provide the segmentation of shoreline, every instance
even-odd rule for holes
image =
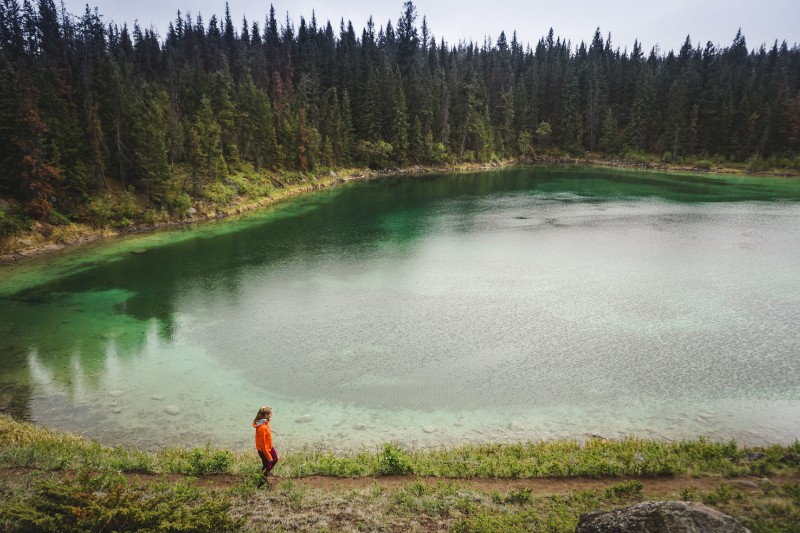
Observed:
[[[168,221],[151,224],[134,224],[127,228],[94,228],[85,224],[73,223],[68,226],[72,231],[72,235],[61,241],[54,240],[52,228],[36,223],[32,229],[11,238],[13,251],[0,254],[0,267],[12,264],[19,264],[28,259],[56,253],[100,240],[117,238],[137,234],[145,234],[185,227],[197,226],[209,222],[230,218],[273,205],[300,195],[337,186],[352,181],[364,181],[378,178],[411,174],[417,175],[443,173],[472,172],[497,169],[524,163],[516,161],[505,161],[497,163],[463,164],[436,167],[422,166],[414,166],[388,170],[373,170],[365,168],[348,169],[340,169],[325,175],[309,175],[308,180],[298,184],[290,184],[276,190],[274,195],[255,198],[246,198],[227,206],[208,204],[198,201],[193,203],[203,209],[184,218],[173,218]]]
[[[520,166],[569,166],[673,173],[706,174],[725,176],[739,175],[757,177],[800,179],[800,175],[787,173],[763,172],[750,173],[731,167],[716,167],[708,169],[668,164],[638,163],[607,159],[552,157],[540,158],[531,158],[505,160],[489,163],[463,163],[440,166],[427,166],[417,165],[394,169],[374,170],[366,168],[347,168],[318,175],[310,174],[304,182],[297,184],[290,184],[276,190],[274,195],[255,198],[244,198],[228,206],[223,206],[197,201],[192,204],[202,208],[183,218],[172,218],[167,221],[153,224],[139,223],[126,228],[94,228],[85,224],[73,223],[67,226],[70,234],[57,236],[52,226],[36,223],[33,229],[19,234],[9,239],[11,251],[0,255],[0,267],[24,262],[29,259],[54,254],[100,240],[113,239],[130,235],[152,233],[184,227],[196,226],[208,222],[230,218],[273,205],[296,196],[354,181],[363,181],[393,176],[447,173],[466,173]]]

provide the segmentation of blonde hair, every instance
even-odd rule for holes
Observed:
[[[265,419],[269,420],[272,415],[272,408],[269,406],[262,406],[258,411],[255,420],[254,418],[254,423],[261,419]]]

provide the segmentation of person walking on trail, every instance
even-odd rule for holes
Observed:
[[[259,410],[253,422],[253,426],[256,430],[255,435],[256,448],[261,459],[263,476],[259,483],[259,488],[265,484],[269,487],[269,476],[271,471],[278,461],[278,457],[273,445],[271,428],[269,423],[272,415],[272,408],[269,406],[262,406]]]

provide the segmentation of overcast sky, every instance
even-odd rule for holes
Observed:
[[[657,44],[662,51],[677,50],[689,34],[694,45],[710,42],[727,47],[740,27],[750,49],[786,40],[790,46],[800,42],[800,0],[679,0],[665,1],[637,0],[517,0],[420,0],[416,2],[419,25],[425,15],[432,32],[438,40],[442,37],[452,45],[463,39],[482,42],[487,35],[495,42],[502,29],[509,38],[515,29],[521,43],[534,45],[552,27],[556,35],[571,40],[573,45],[590,41],[598,25],[604,37],[610,32],[614,47],[631,49],[634,39],[639,39],[646,51]],[[389,19],[395,26],[403,5],[403,0],[273,0],[279,23],[284,23],[287,11],[296,28],[302,15],[309,22],[313,9],[320,25],[330,20],[338,34],[339,20],[351,21],[359,36],[371,14],[377,27],[384,26]],[[202,15],[205,22],[215,13],[220,19],[224,13],[225,0],[95,0],[90,6],[97,6],[105,22],[132,23],[136,19],[144,27],[153,26],[163,38],[169,20],[175,19],[176,10]],[[257,20],[261,29],[271,0],[230,0],[231,14],[238,32],[244,14],[250,22]],[[76,14],[82,14],[86,1],[65,0],[66,9]]]

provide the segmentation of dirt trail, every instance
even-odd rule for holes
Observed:
[[[395,489],[416,481],[432,485],[439,483],[452,483],[469,490],[484,492],[496,491],[502,493],[530,488],[537,495],[563,494],[572,491],[601,490],[628,480],[637,480],[643,483],[643,494],[647,496],[660,496],[673,495],[685,489],[713,490],[721,484],[737,488],[741,493],[760,492],[759,484],[766,481],[779,485],[790,483],[800,484],[800,473],[795,475],[758,477],[751,476],[731,477],[716,477],[712,476],[694,477],[679,476],[651,478],[642,477],[582,478],[489,479],[483,478],[464,479],[406,476],[340,478],[325,476],[313,476],[294,478],[273,477],[273,485],[289,479],[297,485],[330,491],[367,489],[376,485],[389,489]],[[224,489],[237,484],[241,478],[231,475],[215,475],[198,478],[197,485]],[[152,480],[164,478],[161,476],[138,474],[127,474],[128,479]],[[177,480],[185,477],[179,475],[169,475],[167,480]]]
[[[572,491],[601,490],[626,481],[637,480],[643,483],[643,494],[652,497],[674,495],[685,489],[713,490],[723,484],[737,489],[745,494],[751,491],[760,492],[760,484],[767,481],[777,485],[800,484],[800,473],[788,475],[774,475],[762,477],[750,476],[731,477],[709,476],[696,477],[678,476],[649,478],[645,477],[625,476],[598,479],[581,477],[565,478],[499,479],[478,478],[466,479],[408,476],[394,476],[342,478],[326,476],[311,476],[295,478],[273,477],[273,485],[289,480],[300,486],[328,491],[365,490],[377,485],[392,490],[414,482],[432,485],[439,483],[452,483],[468,490],[505,493],[522,489],[530,489],[538,495],[564,494]],[[196,485],[211,488],[227,489],[241,482],[241,476],[225,474],[194,477]],[[163,475],[139,473],[125,473],[125,477],[131,481],[154,482],[161,481],[176,482],[189,477],[178,474]],[[13,483],[21,481],[37,469],[19,468],[0,468],[0,479]]]

